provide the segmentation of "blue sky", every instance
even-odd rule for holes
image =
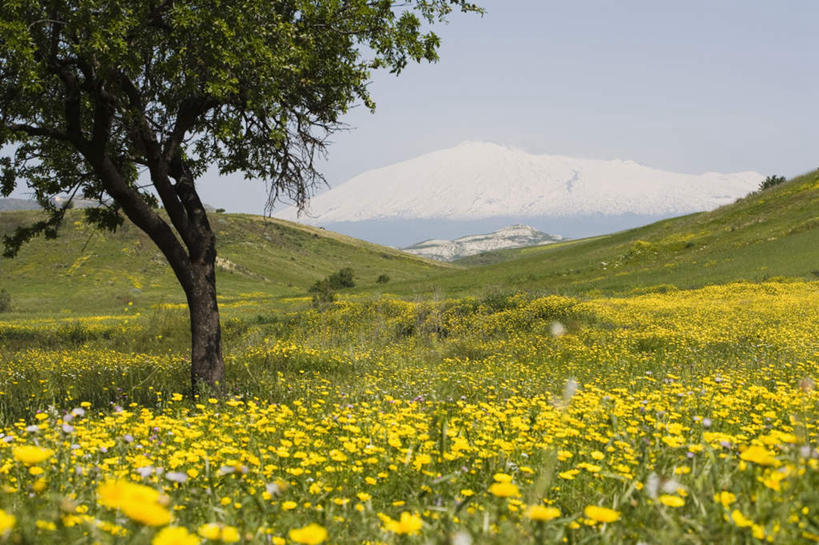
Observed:
[[[530,151],[602,159],[630,159],[659,168],[687,172],[755,170],[765,174],[795,175],[819,166],[819,2],[813,0],[687,0],[681,3],[662,0],[589,0],[566,2],[539,0],[484,0],[485,17],[457,15],[437,30],[443,41],[438,64],[409,66],[399,77],[376,73],[371,89],[378,105],[374,115],[359,107],[346,117],[355,130],[335,136],[324,171],[333,186],[361,172],[471,139],[514,145]],[[248,185],[240,193],[213,178],[202,185],[207,200],[233,210],[260,212],[261,188]]]
[[[470,140],[488,140],[536,152],[602,159],[628,159],[659,168],[685,172],[756,170],[764,174],[794,175],[819,166],[819,0],[584,0],[555,2],[550,0],[476,0],[488,10],[484,17],[454,14],[449,24],[437,28],[442,40],[439,64],[410,66],[397,78],[384,72],[375,75],[371,89],[378,105],[375,114],[357,107],[345,119],[354,129],[335,136],[324,171],[330,184],[339,184],[360,172]],[[237,179],[224,180],[211,173],[200,185],[206,202],[234,211],[263,212],[264,190],[261,184]]]

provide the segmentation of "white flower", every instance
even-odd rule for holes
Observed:
[[[559,337],[564,335],[568,332],[566,328],[560,321],[553,321],[550,326],[550,334],[554,337]]]
[[[564,387],[563,394],[563,400],[566,404],[571,400],[577,391],[578,387],[578,384],[576,380],[572,378],[570,378]]]
[[[172,482],[181,483],[185,483],[188,478],[187,474],[180,472],[168,472],[165,474],[165,478]]]

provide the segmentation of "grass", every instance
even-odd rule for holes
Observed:
[[[819,351],[819,284],[802,282],[768,282],[615,298],[501,296],[410,302],[387,298],[344,300],[325,308],[273,314],[262,303],[232,308],[225,321],[230,398],[188,400],[184,312],[170,308],[143,315],[8,321],[0,324],[0,430],[0,508],[17,518],[12,534],[27,543],[164,543],[163,527],[211,536],[209,523],[244,543],[306,543],[327,533],[330,543],[419,543],[469,539],[476,543],[580,543],[667,542],[702,543],[802,542],[819,534],[814,509],[819,499],[819,394],[815,389]]]
[[[0,314],[0,542],[142,545],[432,543],[709,544],[806,543],[819,541],[819,281],[815,280],[817,172],[713,212],[678,218],[623,233],[492,255],[492,265],[448,267],[315,229],[248,216],[214,215],[222,261],[219,276],[228,394],[223,398],[187,398],[189,330],[182,297],[161,258],[132,226],[106,238],[71,220],[62,240],[34,242],[16,261],[2,261],[4,285],[11,293],[14,312]],[[314,308],[305,293],[310,284],[345,266],[353,267],[359,284],[334,303]],[[0,214],[0,232],[32,216]],[[386,286],[375,283],[381,273],[393,278]]]
[[[535,290],[576,294],[594,291],[611,294],[624,294],[636,289],[662,288],[669,286],[686,289],[738,280],[759,281],[778,276],[813,279],[819,276],[819,171],[815,171],[716,210],[662,221],[643,227],[609,235],[536,247],[501,251],[463,259],[458,264],[472,267],[467,270],[437,273],[423,283],[411,282],[394,289],[408,293],[479,294],[490,286],[502,287],[508,291]]]
[[[163,256],[144,233],[127,221],[114,235],[97,231],[84,224],[80,210],[70,214],[57,240],[36,240],[25,246],[16,259],[0,259],[0,286],[9,292],[16,312],[21,316],[38,315],[46,311],[56,315],[121,312],[129,303],[143,309],[159,303],[184,303],[184,296]],[[426,277],[432,271],[445,270],[448,266],[380,246],[316,228],[279,220],[254,216],[213,213],[211,220],[217,235],[219,259],[217,277],[220,298],[227,305],[250,300],[279,300],[283,298],[304,296],[312,283],[344,267],[353,267],[357,285],[377,290],[389,288],[389,284],[377,284],[376,280],[383,274],[398,282]],[[0,236],[19,225],[31,222],[36,216],[35,212],[0,212]]]

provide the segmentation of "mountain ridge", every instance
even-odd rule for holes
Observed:
[[[547,234],[525,225],[512,225],[489,233],[464,235],[453,240],[429,239],[401,249],[402,251],[423,257],[444,261],[451,261],[489,251],[540,245],[565,240],[561,236]]]
[[[558,217],[595,214],[612,215],[624,214],[675,215],[708,210],[727,204],[757,188],[765,176],[751,171],[726,174],[711,171],[696,175],[676,173],[645,166],[631,160],[602,160],[580,159],[557,155],[538,155],[493,143],[468,141],[454,147],[429,153],[391,165],[367,171],[312,199],[306,215],[301,215],[292,207],[278,212],[277,217],[313,224],[395,219],[442,218],[453,220],[467,220],[500,216],[543,216]]]

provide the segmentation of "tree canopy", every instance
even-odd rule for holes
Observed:
[[[25,180],[43,206],[54,209],[49,197],[60,192],[100,200],[106,207],[88,211],[90,221],[110,229],[121,223],[119,212],[125,205],[100,178],[90,157],[99,156],[122,176],[127,190],[151,205],[157,197],[170,212],[181,204],[157,171],[163,162],[168,175],[184,167],[194,179],[214,164],[224,174],[237,172],[268,183],[271,203],[282,196],[302,205],[321,177],[314,164],[329,135],[340,127],[340,116],[357,101],[374,108],[367,86],[372,69],[383,68],[399,73],[409,61],[436,60],[439,38],[427,27],[455,10],[473,11],[478,8],[463,0],[402,1],[388,0],[204,0],[95,0],[50,1],[10,0],[0,6],[0,145],[17,144],[12,157],[3,158],[2,195],[9,195],[18,179]],[[60,217],[55,216],[48,224],[5,242],[10,254],[28,237],[41,230],[51,235]],[[150,189],[137,186],[139,169],[146,169],[153,180]]]
[[[268,184],[268,205],[284,197],[302,206],[322,177],[316,166],[331,134],[342,127],[341,117],[354,103],[375,107],[367,88],[372,70],[384,68],[398,74],[410,61],[436,61],[439,38],[431,29],[454,11],[481,11],[467,0],[7,0],[0,4],[0,146],[10,146],[11,154],[0,159],[0,194],[7,197],[22,180],[49,213],[47,218],[4,238],[5,255],[13,256],[25,241],[39,234],[55,237],[66,207],[55,203],[55,194],[97,200],[102,206],[86,210],[89,222],[113,230],[127,217],[150,236],[168,260],[187,297],[191,313],[192,345],[192,380],[219,384],[224,372],[215,285],[215,238],[194,182],[211,165],[224,174],[239,172]],[[166,214],[155,210],[160,202]]]

